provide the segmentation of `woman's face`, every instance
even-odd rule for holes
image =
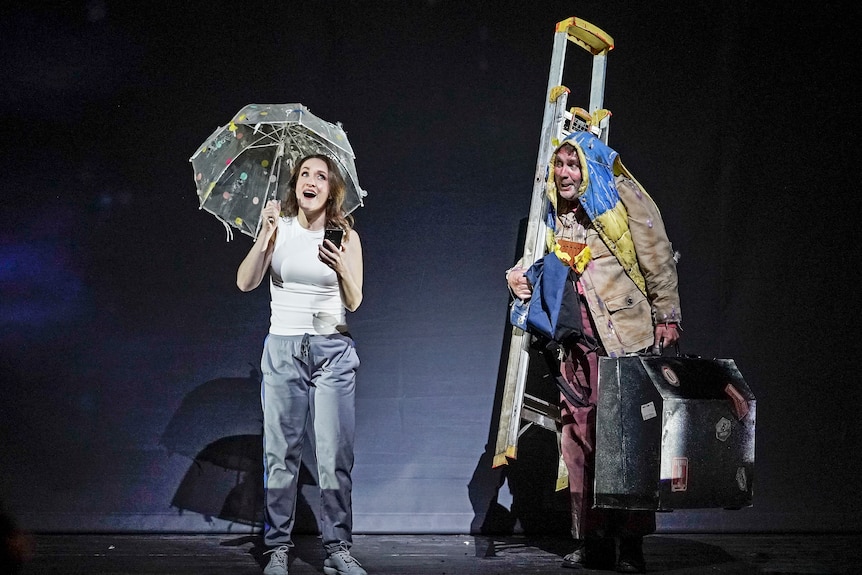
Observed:
[[[557,151],[554,167],[554,177],[558,195],[566,200],[573,200],[577,197],[577,193],[582,181],[582,175],[578,155],[575,149],[569,145],[565,145]]]
[[[329,196],[329,172],[327,164],[319,158],[309,158],[301,166],[297,179],[295,192],[300,209],[307,212],[313,212],[325,209]]]

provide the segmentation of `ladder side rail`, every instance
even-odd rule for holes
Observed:
[[[568,40],[565,30],[555,33],[540,141],[522,260],[522,266],[527,267],[537,259],[537,254],[543,253],[546,230],[544,219],[547,208],[547,199],[545,195],[545,178],[552,141],[560,135],[566,103],[566,93],[551,101],[552,91],[561,84]],[[513,326],[509,350],[493,467],[505,464],[507,458],[516,458],[519,433],[529,361],[530,336],[520,329]]]
[[[561,85],[568,39],[566,31],[560,31],[555,33],[551,64],[546,94],[545,107],[538,151],[524,251],[524,267],[531,265],[543,251],[545,234],[545,214],[547,210],[547,200],[545,192],[548,162],[554,139],[559,137],[565,113],[566,97],[565,93],[552,101],[551,97],[554,90]]]
[[[591,115],[603,107],[608,51],[606,50],[593,56],[591,79],[590,101],[588,111]],[[600,138],[606,145],[608,141],[609,123],[609,118],[607,117],[602,120],[600,125],[601,131]]]

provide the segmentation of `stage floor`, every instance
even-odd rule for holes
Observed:
[[[184,535],[40,534],[34,536],[34,554],[23,570],[22,574],[107,575],[147,574],[170,575],[212,574],[255,575],[262,570],[255,537],[242,535]],[[649,573],[698,574],[862,574],[862,534],[813,535],[795,534],[658,534],[646,538],[644,547]],[[352,552],[371,575],[459,575],[570,574],[576,571],[561,568],[561,557],[570,550],[570,542],[558,539],[521,537],[482,537],[463,535],[356,535]],[[317,575],[322,573],[323,553],[316,536],[299,537],[290,561],[290,575]]]

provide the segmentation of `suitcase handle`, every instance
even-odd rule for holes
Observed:
[[[664,349],[663,343],[660,341],[658,345],[650,348],[644,355],[661,356],[663,355]],[[679,345],[678,341],[674,343],[674,350],[677,357],[681,356]]]

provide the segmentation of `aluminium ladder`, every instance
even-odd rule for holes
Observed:
[[[556,24],[548,85],[522,262],[525,268],[544,255],[547,230],[545,216],[548,207],[545,193],[549,158],[559,141],[571,130],[593,128],[598,137],[607,144],[610,113],[601,108],[603,104],[607,54],[613,47],[613,39],[601,29],[579,18],[571,17]],[[519,328],[512,327],[498,431],[492,467],[508,464],[508,459],[517,459],[517,439],[530,427],[535,424],[559,434],[560,411],[558,407],[526,393],[526,386],[529,363],[530,335]],[[570,41],[592,55],[592,66],[589,111],[575,108],[565,111],[568,89],[561,85],[567,48]],[[557,489],[565,487],[567,480],[565,466],[559,462]]]

